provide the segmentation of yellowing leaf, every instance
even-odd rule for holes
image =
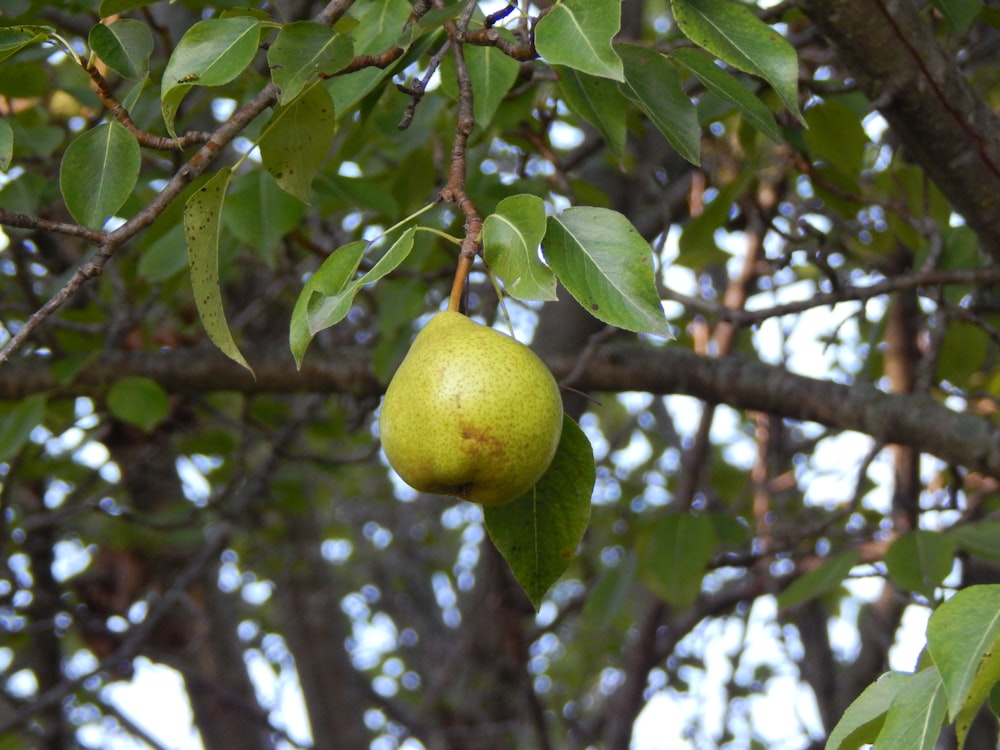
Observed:
[[[259,143],[263,165],[272,174],[281,188],[305,203],[310,203],[313,179],[322,165],[335,136],[336,124],[332,100],[327,90],[319,86],[315,86],[288,105],[277,107]]]
[[[227,356],[253,373],[252,369],[243,356],[232,337],[224,312],[219,279],[218,254],[222,207],[232,171],[227,167],[220,170],[189,198],[184,209],[184,228],[187,241],[190,272],[195,301],[203,326],[211,341]]]

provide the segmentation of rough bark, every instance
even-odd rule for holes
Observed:
[[[978,235],[984,251],[995,259],[1000,259],[1000,120],[981,96],[968,84],[956,63],[938,45],[932,29],[911,0],[798,0],[797,4],[835,48],[837,55],[904,145],[909,156],[921,166]]]
[[[777,366],[735,357],[707,358],[677,347],[606,344],[580,356],[560,353],[544,357],[559,379],[572,378],[567,385],[582,391],[614,392],[643,391],[658,395],[683,394],[740,408],[768,412],[784,418],[815,422],[840,429],[857,431],[887,443],[906,445],[949,462],[1000,478],[1000,429],[990,421],[971,414],[955,412],[929,396],[886,393],[866,384],[851,385],[797,375]],[[238,391],[243,393],[342,392],[367,396],[376,395],[384,389],[372,373],[367,353],[343,349],[334,360],[317,361],[299,373],[290,361],[258,359],[256,380],[220,354],[198,350],[111,354],[92,365],[67,386],[56,383],[45,364],[13,363],[0,369],[0,398],[21,399],[29,393],[51,389],[51,395],[94,395],[105,390],[114,379],[137,374],[154,379],[170,392]]]
[[[364,747],[371,741],[365,726],[362,707],[365,702],[364,678],[355,670],[345,649],[345,641],[350,633],[339,604],[343,593],[327,573],[328,564],[320,555],[320,524],[311,514],[303,518],[293,518],[288,521],[289,544],[287,565],[275,588],[276,616],[282,621],[282,631],[296,662],[296,667],[306,706],[315,750]]]

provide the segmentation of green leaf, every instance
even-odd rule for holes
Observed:
[[[9,58],[24,48],[33,44],[47,41],[49,37],[49,31],[43,26],[13,26],[0,28],[0,62]]]
[[[504,198],[497,206],[495,212],[487,217],[483,223],[482,236],[485,263],[503,280],[505,290],[513,297],[523,300],[553,301],[557,299],[555,274],[540,261],[538,250],[546,230],[546,220],[544,202],[536,196],[524,194]]]
[[[21,450],[28,441],[33,430],[43,422],[47,400],[44,394],[35,394],[10,405],[9,408],[0,408],[0,462],[7,461]]]
[[[347,17],[357,25],[353,33],[355,55],[383,53],[398,41],[413,9],[408,0],[381,0],[377,2],[354,3]],[[349,113],[360,100],[379,85],[383,80],[392,75],[392,66],[385,70],[374,67],[363,69],[349,75],[332,78],[325,84],[333,99],[337,116],[342,117]]]
[[[137,267],[137,271],[140,276],[150,282],[159,283],[181,272],[188,264],[187,255],[184,251],[185,238],[183,225],[178,223],[147,247],[140,257]]]
[[[952,570],[955,541],[946,534],[923,530],[916,530],[896,539],[890,546],[884,559],[890,578],[903,590],[921,593],[930,600],[934,598],[935,588],[941,584]]]
[[[273,81],[280,88],[279,104],[287,105],[307,87],[343,69],[353,58],[353,40],[349,35],[339,34],[327,26],[311,21],[296,21],[283,26],[268,51],[267,58]]]
[[[235,344],[225,316],[219,280],[219,260],[218,256],[222,209],[231,174],[230,167],[221,169],[190,197],[185,205],[183,220],[187,242],[190,272],[196,307],[206,332],[213,343],[227,356],[253,373],[251,368]]]
[[[551,65],[562,65],[594,75],[606,77],[618,81],[625,80],[622,63],[612,46],[612,40],[620,29],[621,13],[619,0],[564,0],[555,5],[538,22],[535,29],[535,45],[539,55]]]
[[[748,6],[728,0],[670,0],[674,17],[681,31],[696,44],[735,68],[762,78],[772,86],[785,105],[799,120],[803,120],[797,101],[798,78],[798,60],[796,51],[783,36],[756,17]]]
[[[859,555],[858,550],[852,549],[824,560],[818,567],[796,579],[776,597],[778,609],[787,609],[821,596],[839,587],[858,561]]]
[[[141,80],[146,78],[149,67],[149,60],[154,47],[154,40],[150,28],[145,24],[135,19],[121,18],[108,25],[96,24],[91,30],[89,36],[89,45],[105,64],[125,79]]]
[[[805,133],[806,142],[812,154],[829,164],[850,178],[856,179],[860,176],[864,163],[865,152],[870,140],[865,132],[860,119],[853,110],[841,103],[827,101],[807,109],[805,117],[808,128]]]
[[[532,490],[509,504],[484,508],[485,524],[493,542],[507,561],[515,577],[537,610],[546,592],[568,567],[584,535],[590,518],[591,498],[596,476],[593,452],[588,438],[571,418],[564,415],[563,429],[558,448],[549,468]]]
[[[937,376],[962,389],[969,385],[969,379],[982,370],[986,361],[986,356],[992,345],[991,335],[977,323],[954,320],[948,326],[937,360]]]
[[[334,295],[343,291],[354,279],[362,258],[370,243],[364,240],[358,240],[336,249],[326,259],[305,284],[294,306],[290,324],[290,345],[297,367],[301,368],[302,360],[313,335],[309,326],[309,313],[310,303],[314,294]]]
[[[959,547],[970,554],[985,560],[1000,561],[1000,521],[982,521],[973,523],[965,524],[952,527],[947,533],[956,541]]]
[[[306,204],[310,203],[313,179],[325,160],[336,133],[336,120],[330,95],[325,88],[317,86],[307,91],[289,105],[276,107],[272,117],[259,143],[263,165],[275,178],[280,187]]]
[[[940,674],[932,667],[911,675],[904,675],[905,682],[900,687],[887,713],[874,745],[879,750],[933,750],[943,725],[946,711],[946,702]]]
[[[373,267],[359,278],[355,278],[362,257],[371,244],[362,240],[353,242],[338,249],[331,254],[304,286],[293,310],[290,328],[290,346],[297,365],[300,368],[305,351],[312,338],[320,331],[338,323],[349,313],[355,297],[363,286],[376,282],[400,265],[414,247],[415,227],[405,231]]]
[[[626,76],[621,86],[626,96],[634,100],[676,151],[685,159],[695,165],[700,163],[701,130],[695,107],[684,90],[679,72],[669,59],[654,50],[634,45],[620,44],[616,49],[623,62]]]
[[[600,132],[615,158],[621,163],[624,159],[627,134],[627,117],[629,109],[629,101],[623,94],[619,84],[609,79],[580,72],[572,68],[558,66],[559,88],[561,97],[569,108],[596,128]]]
[[[600,633],[608,629],[621,614],[628,611],[634,595],[633,587],[637,576],[638,561],[636,554],[627,554],[620,563],[603,571],[598,581],[586,598],[579,620],[581,629]]]
[[[66,206],[76,221],[85,226],[98,228],[123,205],[137,183],[141,162],[141,150],[136,140],[118,122],[106,122],[82,134],[69,144],[63,157],[60,169],[60,186]]]
[[[960,748],[976,713],[1000,677],[1000,585],[974,585],[960,591],[933,612],[927,624],[927,648],[941,676],[947,696],[948,716],[955,722]]]
[[[493,47],[481,46],[466,46],[463,53],[475,95],[473,99],[474,118],[479,128],[485,128],[490,123],[505,97],[510,91],[518,77],[520,69],[520,63]]]
[[[115,382],[108,391],[106,399],[108,408],[113,415],[120,420],[139,427],[147,432],[151,431],[166,418],[169,410],[169,398],[167,392],[156,382],[146,377],[127,377]]]
[[[674,513],[664,517],[657,523],[643,546],[640,562],[640,575],[644,583],[663,600],[674,607],[683,608],[691,606],[699,596],[706,568],[711,559],[717,541],[714,522],[708,517],[686,513]]]
[[[965,33],[979,14],[983,5],[981,0],[931,0],[931,4],[941,11],[958,34]]]
[[[179,107],[191,86],[218,86],[231,82],[248,67],[257,53],[260,35],[260,22],[246,15],[225,18],[207,19],[194,24],[182,37],[169,58],[161,83],[161,108],[168,132],[175,137],[174,121]]]
[[[399,266],[413,248],[415,228],[408,228],[379,260],[363,275],[347,284],[341,289],[336,291],[319,289],[321,296],[309,305],[308,314],[309,333],[312,335],[341,321],[349,312],[355,297],[362,287],[375,282]]]
[[[595,317],[611,325],[629,330],[670,336],[670,329],[662,309],[656,288],[651,248],[625,216],[613,210],[593,207],[574,207],[548,219],[543,245],[546,260],[559,279],[576,300]]]
[[[694,74],[707,90],[736,106],[750,124],[774,142],[781,143],[782,138],[773,115],[766,105],[756,96],[750,92],[725,70],[716,65],[710,56],[698,48],[691,47],[677,49],[670,53],[670,58],[679,62]]]
[[[909,675],[897,672],[891,672],[882,675],[878,680],[868,686],[848,707],[830,734],[824,750],[856,750],[875,741],[885,721],[886,716],[894,700],[909,683]]]
[[[12,127],[6,119],[0,118],[0,171],[5,172],[9,169],[13,156],[14,136]]]
[[[240,240],[256,250],[269,266],[273,268],[275,263],[275,251],[282,238],[299,225],[305,210],[303,203],[280,189],[275,179],[267,172],[257,169],[239,176],[234,182],[227,198],[224,219],[226,227]]]

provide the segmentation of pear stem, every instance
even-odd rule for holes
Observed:
[[[467,254],[462,248],[464,252],[460,253],[456,270],[451,290],[448,307],[448,311],[460,312],[462,296],[474,259],[474,255]]]

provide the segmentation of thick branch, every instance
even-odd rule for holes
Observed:
[[[710,359],[676,347],[631,346],[598,348],[580,368],[577,356],[547,357],[547,362],[559,379],[573,373],[572,387],[583,391],[610,392],[637,391],[660,395],[685,394],[708,401],[867,434],[882,442],[906,445],[949,462],[1000,478],[1000,429],[986,419],[953,411],[927,395],[888,394],[866,384],[847,385],[793,374],[779,367],[732,357]],[[82,371],[72,383],[62,385],[52,376],[48,362],[15,361],[0,369],[0,399],[20,399],[32,393],[47,392],[54,396],[99,395],[120,377],[135,375],[153,378],[169,391],[179,393],[233,391],[245,393],[344,392],[359,396],[378,396],[384,387],[372,373],[369,354],[362,350],[340,349],[335,359],[308,361],[299,372],[290,360],[250,352],[257,379],[219,353],[199,349],[115,354],[101,359]]]
[[[912,0],[796,0],[798,4],[834,46],[840,58],[903,143],[909,155],[917,161],[976,232],[986,253],[1000,259],[1000,121],[986,102],[969,85],[953,60],[946,56]]]

